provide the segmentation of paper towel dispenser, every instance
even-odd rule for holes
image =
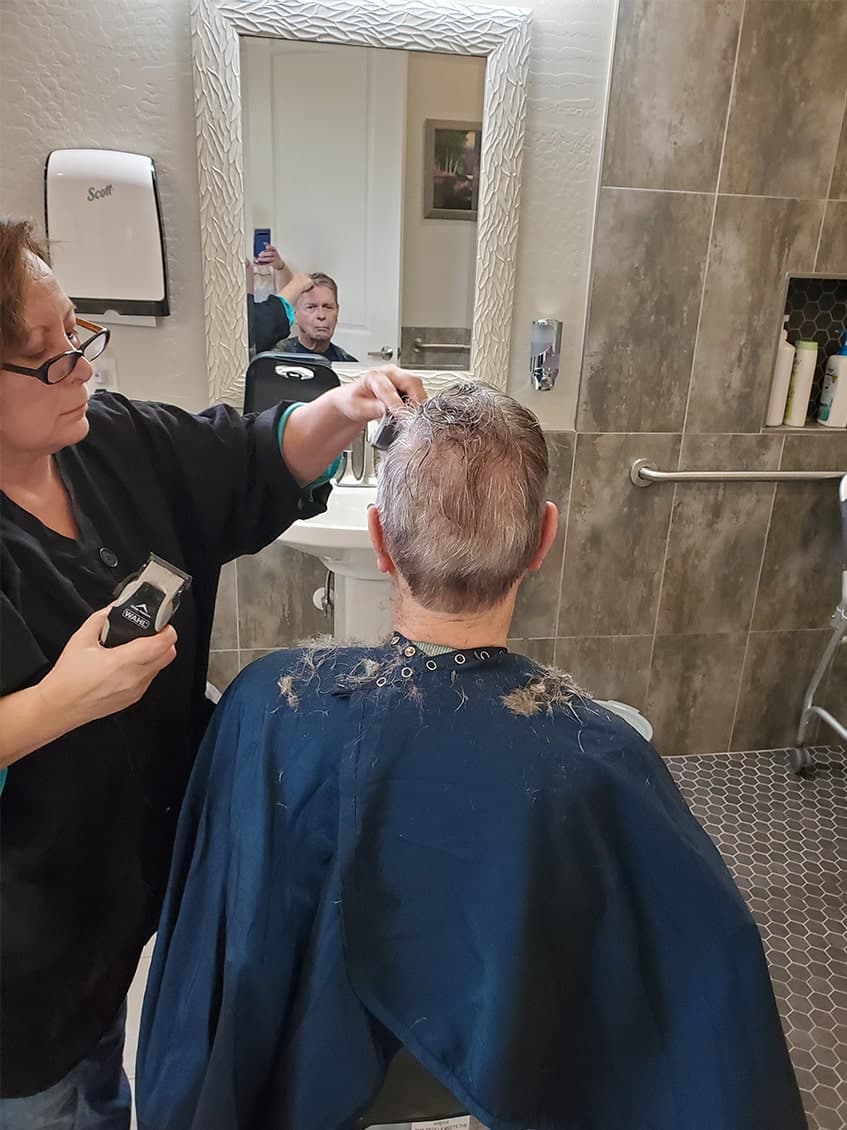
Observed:
[[[53,269],[79,313],[99,316],[100,321],[128,321],[138,324],[155,324],[155,318],[169,313],[165,249],[155,168],[152,157],[107,149],[61,149],[50,152],[45,167],[45,198],[46,226]]]

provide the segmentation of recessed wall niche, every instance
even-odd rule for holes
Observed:
[[[829,357],[838,351],[841,336],[847,329],[847,278],[827,278],[819,277],[793,277],[789,279],[784,314],[788,316],[788,340],[793,346],[799,340],[815,341],[818,345],[817,363],[812,387],[807,420],[815,420],[821,394],[825,369]]]

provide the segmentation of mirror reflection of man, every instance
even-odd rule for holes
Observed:
[[[276,248],[270,244],[266,244],[265,249],[254,259],[245,259],[248,329],[248,343],[252,354],[272,350],[277,341],[288,336],[295,319],[294,306],[298,296],[313,285],[310,276],[293,269],[284,261]],[[270,295],[266,295],[265,300],[256,300],[254,294],[256,288],[255,269],[257,265],[271,268],[273,281]]]
[[[276,349],[281,352],[319,354],[331,362],[354,362],[358,360],[332,342],[332,336],[336,328],[339,312],[337,284],[331,277],[321,272],[315,272],[310,275],[313,284],[299,296],[294,304],[297,334],[277,343]]]

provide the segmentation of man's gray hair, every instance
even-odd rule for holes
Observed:
[[[384,534],[385,547],[416,600],[430,609],[453,613],[477,611],[498,604],[521,577],[538,549],[548,473],[548,456],[543,431],[532,413],[506,394],[478,383],[464,382],[451,387],[417,407],[401,414],[397,437],[379,461],[377,505]]]

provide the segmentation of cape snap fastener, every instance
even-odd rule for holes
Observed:
[[[437,670],[437,663],[431,659],[426,662],[426,666],[430,671]]]
[[[481,659],[486,660],[490,658],[490,655],[488,651],[484,650],[479,653]]]
[[[115,568],[118,563],[118,559],[114,552],[106,547],[101,547],[98,554],[101,561],[104,565],[110,568]]]
[[[410,678],[413,674],[413,669],[410,667],[404,667],[401,671],[401,676],[404,678]]]
[[[399,641],[399,636],[395,635],[391,637],[391,643],[396,645]]]
[[[387,680],[385,677],[381,677],[376,680],[377,687],[383,687],[387,684]]]
[[[454,660],[456,664],[461,665],[466,662],[466,656],[461,653],[457,653]]]
[[[412,657],[416,654],[416,649],[411,645],[404,648],[403,654],[407,657]]]

